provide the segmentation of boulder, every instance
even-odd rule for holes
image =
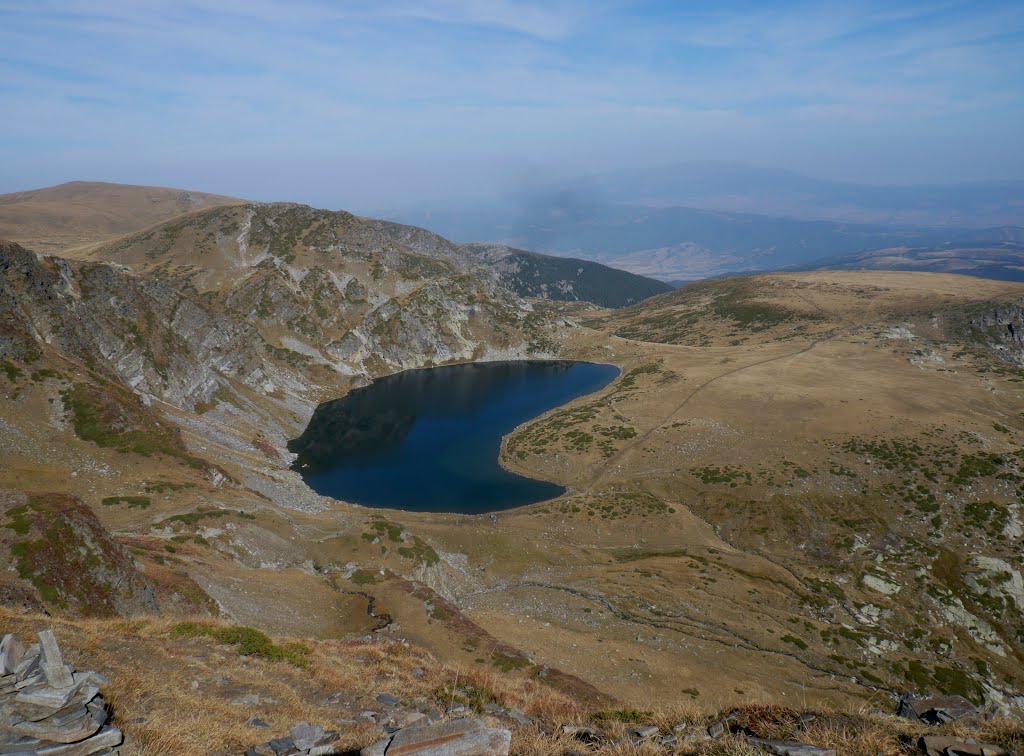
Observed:
[[[434,725],[405,728],[388,737],[367,746],[360,751],[361,756],[507,756],[511,741],[511,733],[508,729],[487,728],[481,720],[465,718]]]
[[[996,745],[980,743],[972,739],[966,739],[955,737],[930,735],[921,737],[918,744],[922,752],[928,756],[1010,756],[1008,751]]]
[[[632,734],[641,740],[648,740],[659,734],[659,728],[653,725],[644,725],[635,727],[630,730],[631,734]]]
[[[602,736],[600,732],[593,728],[585,726],[568,725],[564,725],[562,729],[563,733],[571,736],[585,743],[596,743],[602,741]]]
[[[914,721],[918,721],[934,725],[943,724],[966,717],[979,717],[979,711],[971,702],[961,696],[956,695],[927,697],[917,697],[905,694],[901,698],[896,712],[898,716]]]

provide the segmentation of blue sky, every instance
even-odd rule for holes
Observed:
[[[358,210],[425,197],[458,200],[538,180],[668,161],[719,159],[782,167],[813,175],[880,183],[943,182],[1024,176],[1024,2],[1005,2],[629,2],[625,0],[377,0],[222,0],[215,2],[144,0],[0,0],[0,193],[81,178],[167,184],[267,199],[290,199]]]

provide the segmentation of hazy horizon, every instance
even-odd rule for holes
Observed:
[[[790,3],[766,10],[760,3],[538,2],[451,0],[328,3],[225,0],[212,10],[197,2],[48,0],[27,6],[0,0],[0,105],[7,117],[0,129],[0,194],[81,179],[172,186],[263,200],[288,200],[365,212],[415,204],[497,199],[603,172],[702,160],[724,161],[791,171],[808,176],[878,185],[941,184],[1024,178],[1024,151],[1018,134],[1024,114],[1024,10],[1012,2],[861,4],[857,9]]]

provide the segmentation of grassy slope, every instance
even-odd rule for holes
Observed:
[[[236,198],[177,189],[90,182],[72,182],[42,189],[0,195],[0,238],[16,241],[37,251],[52,253],[117,237],[169,219],[186,212],[218,205],[238,204],[243,201]]]
[[[125,755],[238,752],[269,737],[284,735],[291,723],[307,721],[342,730],[344,747],[358,748],[380,737],[372,724],[344,724],[366,708],[381,710],[374,700],[380,692],[398,696],[406,706],[440,707],[461,701],[482,715],[488,702],[518,708],[537,718],[544,728],[515,727],[513,754],[559,753],[580,746],[559,731],[562,724],[590,724],[615,736],[634,723],[655,723],[665,732],[683,722],[694,732],[721,718],[721,713],[689,703],[650,704],[646,709],[588,709],[542,683],[516,674],[449,668],[421,649],[393,642],[329,641],[268,637],[252,630],[206,620],[198,622],[152,619],[116,620],[71,620],[0,610],[3,626],[25,640],[36,630],[52,626],[70,662],[80,669],[93,669],[109,676],[111,683],[103,692],[115,711],[114,723],[126,732]],[[794,737],[854,756],[899,756],[916,752],[908,743],[925,731],[971,735],[1012,748],[1024,746],[1024,727],[1008,721],[928,728],[883,715],[860,712],[817,711],[818,718],[803,730],[796,725],[797,711],[786,707],[741,707],[736,720],[764,738]],[[683,749],[690,754],[758,753],[735,736]],[[259,705],[232,704],[237,697],[254,693],[264,700]],[[267,731],[246,724],[254,714],[272,725]],[[615,753],[646,753],[645,749],[618,748]]]

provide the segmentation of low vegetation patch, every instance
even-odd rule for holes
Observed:
[[[148,493],[162,494],[169,492],[176,492],[197,487],[193,483],[177,483],[165,481],[150,481],[145,483],[144,488]]]
[[[102,505],[107,506],[115,506],[123,504],[131,509],[136,508],[143,509],[148,508],[151,504],[151,500],[149,497],[136,495],[127,495],[123,496],[116,496],[106,497],[102,499]]]
[[[440,560],[439,556],[433,548],[417,536],[413,536],[413,545],[401,547],[397,549],[400,556],[412,560],[418,564],[428,566],[436,565]]]
[[[357,585],[369,585],[377,583],[377,574],[373,571],[362,569],[356,569],[351,576],[351,581]]]
[[[214,519],[232,516],[247,520],[257,520],[256,515],[239,510],[230,510],[199,507],[199,509],[186,513],[171,516],[164,521],[164,523],[174,523],[179,522],[188,525],[193,525],[205,519]]]
[[[206,463],[188,453],[174,428],[155,417],[132,397],[124,395],[121,389],[111,386],[101,388],[94,385],[78,383],[62,392],[63,403],[79,439],[95,443],[99,446],[142,455],[147,457],[160,454],[176,458],[195,469],[206,469]]]
[[[198,622],[189,621],[176,624],[171,631],[171,638],[189,638],[210,637],[219,643],[236,646],[240,655],[260,658],[273,662],[286,661],[297,667],[305,668],[309,666],[310,649],[301,643],[276,644],[264,633],[254,628],[243,626],[224,627]]]
[[[616,722],[628,724],[642,724],[650,722],[654,716],[654,712],[645,710],[627,709],[599,711],[591,715],[591,719],[595,722],[604,724],[609,723]]]

